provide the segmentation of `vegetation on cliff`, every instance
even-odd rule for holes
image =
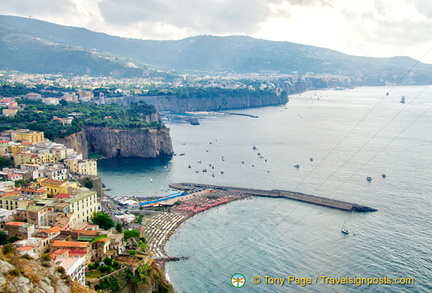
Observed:
[[[45,133],[45,137],[51,140],[58,138],[63,138],[71,134],[81,131],[83,126],[92,126],[105,127],[115,129],[157,128],[164,127],[158,120],[149,121],[148,117],[157,113],[154,107],[143,102],[135,103],[128,107],[117,105],[101,105],[63,102],[61,105],[46,105],[39,101],[35,101],[23,99],[18,101],[23,108],[15,117],[10,117],[0,116],[1,129],[19,129],[23,128],[37,131],[41,131]],[[73,117],[71,124],[63,124],[58,118],[67,118]]]
[[[69,292],[74,293],[91,293],[95,291],[85,287],[79,283],[71,280],[70,276],[67,275],[62,267],[56,267],[49,257],[42,257],[41,260],[35,260],[27,255],[21,256],[15,255],[14,248],[10,243],[2,247],[0,254],[0,292],[54,292],[65,293]]]
[[[140,264],[133,273],[129,268],[119,271],[109,276],[100,279],[95,286],[95,288],[98,292],[123,293],[148,292],[169,293],[173,293],[174,291],[172,286],[166,279],[162,270],[157,265],[154,260],[150,259],[148,261]]]

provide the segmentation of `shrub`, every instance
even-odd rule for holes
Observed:
[[[7,272],[8,275],[13,276],[15,277],[20,275],[21,274],[20,270],[16,267],[12,269]]]
[[[112,266],[113,262],[113,260],[111,258],[107,257],[102,261],[108,266]]]
[[[136,250],[131,250],[129,251],[130,255],[136,255]]]
[[[98,268],[99,267],[99,263],[95,262],[96,263],[92,263],[88,265],[88,269],[93,270]]]
[[[102,265],[98,268],[99,270],[100,271],[104,273],[108,273],[114,270],[111,266],[106,265]]]
[[[41,258],[42,261],[46,262],[51,261],[51,258],[49,254],[48,253],[44,253]]]
[[[15,250],[15,249],[11,244],[7,244],[3,246],[2,250],[3,254],[8,255],[14,252]]]

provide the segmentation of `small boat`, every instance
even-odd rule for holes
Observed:
[[[382,174],[382,178],[386,178],[386,174]]]
[[[349,234],[349,231],[345,228],[345,224],[346,222],[345,220],[343,227],[341,229],[341,233],[347,235]]]
[[[188,168],[191,168],[191,165],[188,165]]]
[[[224,174],[224,171],[222,169],[221,174]]]
[[[299,167],[300,169],[300,165],[298,164],[294,165],[294,167],[298,169]]]
[[[405,96],[402,96],[400,102],[400,103],[404,104],[405,102]]]
[[[367,175],[366,179],[369,183],[370,182],[372,181],[372,177],[368,176]]]
[[[180,153],[179,156],[184,156],[186,154],[184,153]]]
[[[314,160],[311,156],[310,161],[312,162]]]

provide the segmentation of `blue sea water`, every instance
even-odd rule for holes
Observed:
[[[288,200],[259,198],[242,200],[207,211],[190,219],[180,226],[168,243],[166,249],[170,255],[187,255],[189,259],[167,264],[167,270],[170,280],[177,292],[353,292],[430,292],[432,288],[432,239],[431,224],[432,200],[431,195],[432,89],[428,87],[365,87],[342,91],[313,91],[291,96],[288,105],[231,111],[260,116],[256,119],[231,115],[204,115],[200,120],[201,125],[193,126],[186,123],[169,123],[175,152],[185,154],[161,159],[128,159],[102,160],[98,162],[99,172],[111,195],[137,196],[160,196],[171,193],[167,186],[174,182],[191,182],[265,189],[284,189],[349,201],[376,208],[378,212],[361,214],[341,211]],[[395,285],[339,285],[322,284],[322,275],[331,278],[415,278],[415,284]],[[264,276],[285,278],[289,276],[312,279],[313,283],[307,286],[266,284]],[[241,288],[233,288],[229,279],[236,273],[244,274],[247,283]],[[344,235],[339,232],[344,224],[352,233]],[[253,276],[261,276],[261,284],[252,284]],[[399,102],[402,95],[407,96],[405,105]],[[367,176],[373,177],[371,183],[366,180]],[[211,172],[200,172],[205,168]]]

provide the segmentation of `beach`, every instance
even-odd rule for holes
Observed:
[[[177,198],[158,203],[165,207],[166,211],[157,213],[150,217],[145,219],[143,226],[144,235],[147,242],[147,250],[149,253],[162,268],[166,261],[176,261],[189,256],[169,256],[165,250],[165,245],[169,238],[174,234],[175,230],[187,219],[197,214],[205,211],[233,201],[248,198],[250,195],[234,192],[210,189],[190,193]]]

